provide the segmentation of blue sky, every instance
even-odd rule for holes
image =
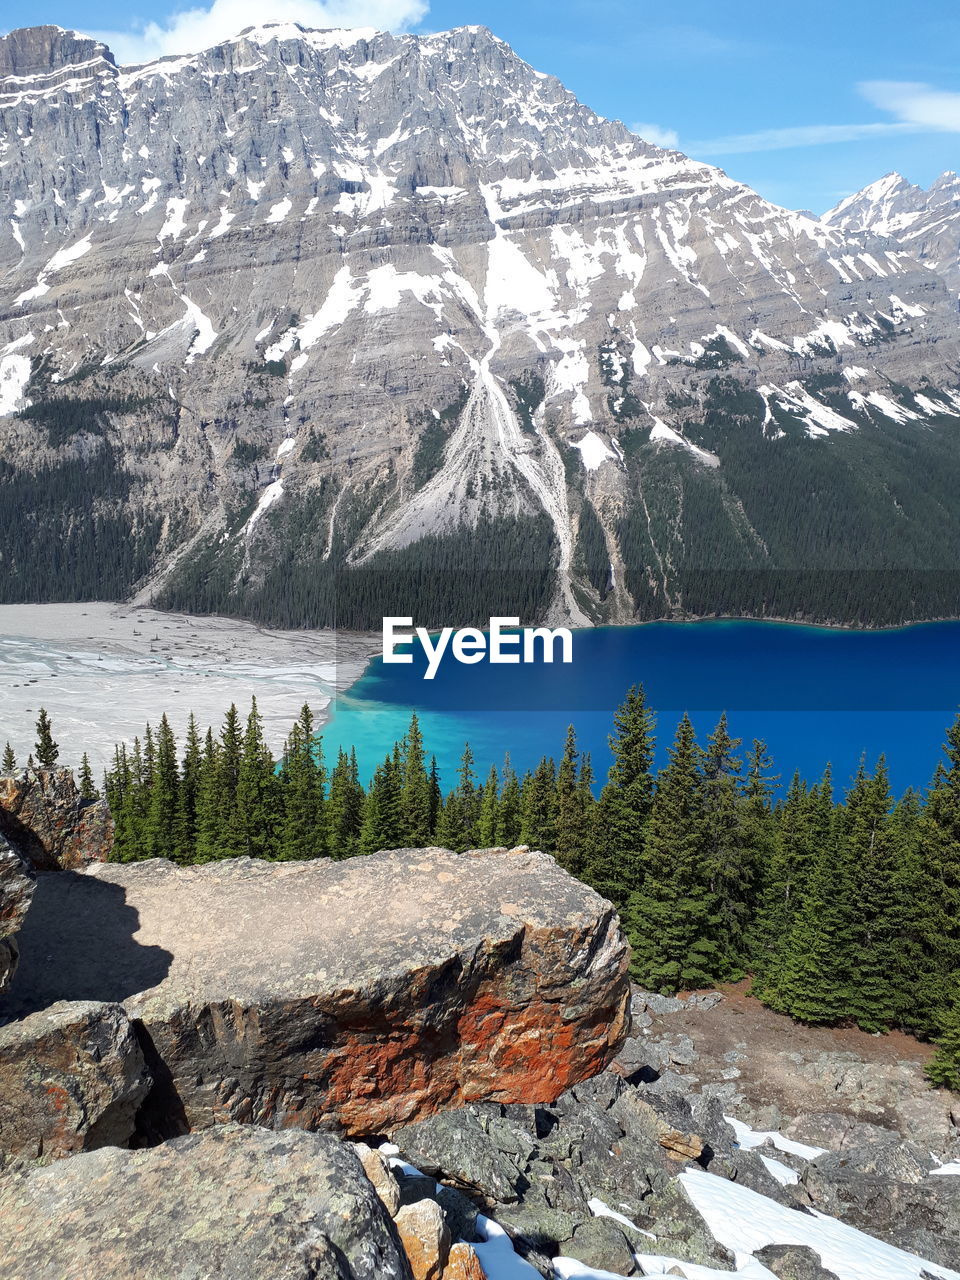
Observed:
[[[761,0],[689,0],[681,7],[639,0],[321,0],[194,0],[198,7],[186,13],[183,0],[5,0],[0,21],[6,29],[43,21],[108,35],[121,60],[199,47],[255,21],[296,18],[310,25],[371,25],[417,31],[480,23],[490,27],[538,69],[557,75],[591,107],[716,164],[778,203],[820,212],[854,190],[894,169],[926,186],[943,170],[960,168],[960,12],[943,0],[913,0],[910,5],[884,0],[808,0],[800,6]]]

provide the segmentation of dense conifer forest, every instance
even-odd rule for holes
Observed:
[[[947,732],[943,758],[925,794],[892,795],[883,758],[870,771],[864,763],[845,795],[837,796],[829,770],[812,786],[796,775],[782,789],[762,740],[743,750],[723,717],[703,744],[686,716],[678,727],[664,768],[654,773],[655,723],[641,688],[633,687],[615,715],[610,744],[614,762],[599,794],[589,756],[580,753],[572,726],[560,754],[519,777],[508,759],[482,779],[466,744],[454,787],[445,790],[414,713],[406,737],[393,746],[364,788],[354,752],[327,761],[308,705],[292,727],[279,762],[269,752],[255,700],[245,719],[232,705],[218,733],[190,721],[185,741],[178,745],[165,715],[128,749],[118,745],[103,788],[116,822],[115,859],[125,862],[164,856],[184,865],[242,856],[280,860],[353,857],[391,848],[437,845],[460,851],[475,847],[528,845],[545,851],[616,905],[633,948],[634,979],[649,988],[668,993],[752,976],[752,991],[767,1005],[807,1024],[853,1024],[873,1033],[899,1027],[940,1044],[929,1073],[935,1082],[960,1089],[960,716]],[[41,711],[33,760],[50,767],[59,757],[49,718]],[[83,796],[98,795],[86,757],[78,773]],[[9,743],[3,756],[3,772],[12,772],[18,762]]]

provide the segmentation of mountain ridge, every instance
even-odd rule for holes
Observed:
[[[955,465],[951,426],[960,415],[956,312],[941,278],[894,244],[873,251],[826,223],[773,206],[717,169],[635,138],[620,122],[605,121],[483,27],[421,37],[280,27],[257,27],[201,53],[119,68],[104,45],[54,28],[28,28],[0,39],[0,269],[0,442],[0,486],[17,495],[0,541],[9,597],[131,595],[182,609],[236,613],[285,624],[372,624],[391,582],[445,582],[432,607],[444,623],[505,593],[507,605],[581,623],[722,611],[835,616],[800,588],[775,601],[761,576],[830,568],[937,572],[960,545],[960,516],[916,493],[916,474],[935,455],[947,481]],[[796,536],[820,516],[811,496],[838,469],[825,519],[851,527]],[[33,549],[68,530],[59,577],[44,576]],[[525,547],[535,569],[501,589]],[[919,611],[948,613],[941,595]]]

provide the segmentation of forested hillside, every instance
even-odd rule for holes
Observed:
[[[633,688],[615,715],[611,745],[614,763],[598,796],[590,759],[580,755],[572,726],[560,754],[519,778],[509,762],[478,779],[470,746],[465,747],[455,786],[445,793],[414,714],[404,740],[395,744],[364,789],[354,753],[326,762],[309,707],[304,707],[278,763],[267,750],[255,701],[245,721],[232,706],[218,734],[191,721],[185,744],[179,748],[165,716],[128,750],[119,746],[104,786],[116,823],[115,857],[123,862],[164,856],[184,865],[242,856],[282,860],[355,857],[386,848],[441,846],[455,850],[524,844],[552,853],[563,866],[616,904],[633,947],[635,979],[664,993],[753,976],[753,992],[775,1009],[812,1024],[854,1023],[870,1032],[899,1028],[942,1041],[932,1078],[960,1088],[960,718],[949,728],[942,761],[926,793],[892,796],[883,759],[871,771],[864,763],[846,795],[836,796],[828,768],[813,786],[796,776],[782,789],[764,744],[756,740],[745,753],[723,717],[705,744],[698,743],[687,717],[678,726],[665,768],[654,775],[654,721],[640,688]],[[58,758],[51,727],[42,712],[35,759],[49,765]],[[85,761],[79,779],[86,796],[96,791]],[[15,752],[8,745],[3,771],[16,767]]]

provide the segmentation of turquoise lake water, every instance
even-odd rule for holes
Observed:
[[[445,786],[451,786],[464,742],[470,740],[481,777],[508,752],[518,772],[534,767],[543,754],[560,756],[567,724],[575,724],[581,749],[592,753],[595,770],[602,780],[611,761],[607,744],[613,712],[631,683],[641,682],[656,713],[661,762],[680,715],[688,710],[701,736],[709,732],[726,709],[733,733],[748,744],[757,736],[767,741],[778,773],[787,781],[796,769],[813,781],[830,761],[838,786],[846,786],[864,752],[870,764],[886,752],[895,790],[926,786],[934,772],[945,730],[960,706],[960,623],[934,623],[881,632],[838,630],[764,622],[710,621],[575,631],[572,665],[462,665],[447,655],[432,683],[422,679],[427,660],[416,644],[412,666],[387,666],[377,658],[357,684],[336,700],[332,722],[323,729],[324,749],[329,761],[339,745],[355,746],[365,781],[395,740],[403,736],[413,708],[420,717],[429,753],[436,754]]]

